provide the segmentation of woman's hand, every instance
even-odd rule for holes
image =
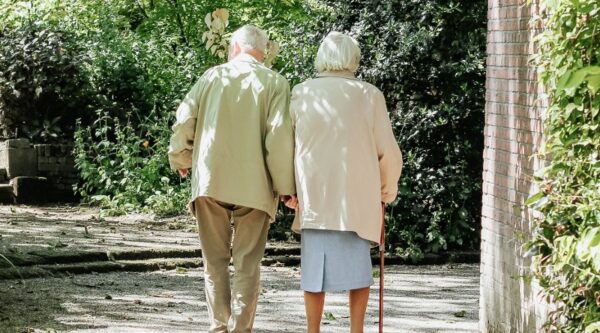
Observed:
[[[298,206],[298,200],[296,195],[283,195],[285,196],[281,196],[281,200],[284,204],[288,208],[296,210]]]
[[[190,169],[178,169],[178,174],[181,176],[179,177],[185,178],[187,177],[189,170]]]

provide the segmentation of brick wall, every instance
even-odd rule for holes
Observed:
[[[67,199],[73,196],[72,186],[76,184],[79,178],[78,173],[75,167],[75,163],[73,153],[73,145],[61,144],[38,144],[34,146],[37,156],[37,176],[46,177],[52,189],[56,190],[62,199]]]
[[[497,333],[512,332],[538,332],[543,321],[546,307],[537,295],[539,289],[531,279],[531,260],[523,258],[522,243],[528,238],[535,213],[523,206],[524,200],[537,191],[532,181],[533,172],[542,166],[543,162],[532,156],[540,145],[542,137],[542,115],[545,105],[538,101],[539,94],[535,70],[529,64],[529,57],[535,51],[533,41],[536,31],[529,28],[529,20],[537,9],[536,3],[526,7],[524,0],[488,0],[488,21],[485,138],[483,182],[480,324],[481,332]]]

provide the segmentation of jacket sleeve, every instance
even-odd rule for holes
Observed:
[[[285,79],[280,78],[269,104],[266,128],[265,143],[266,162],[273,184],[274,191],[279,195],[291,195],[296,193],[294,173],[294,138],[293,127],[289,111],[290,89],[289,85]]]
[[[392,128],[383,93],[379,92],[376,97],[374,123],[374,134],[379,162],[379,166],[381,183],[381,202],[388,203],[394,201],[397,195],[398,187],[398,181],[400,177],[402,169],[402,155]]]
[[[187,169],[192,167],[192,155],[194,142],[196,121],[199,109],[199,103],[206,81],[204,74],[192,88],[179,106],[176,112],[176,121],[172,128],[173,133],[170,139],[168,150],[169,165],[172,170],[183,169]]]

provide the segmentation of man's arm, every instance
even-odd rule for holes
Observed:
[[[265,144],[266,154],[266,162],[273,183],[274,191],[280,195],[291,195],[296,193],[294,174],[294,134],[289,112],[290,87],[288,83],[284,78],[280,78],[269,106],[266,128]]]
[[[168,152],[170,166],[172,170],[180,170],[184,169],[186,170],[192,167],[192,156],[195,130],[196,118],[191,118],[182,123],[177,123],[172,127],[173,131],[173,135],[171,137]],[[184,171],[180,171],[180,175],[185,178]]]
[[[192,167],[192,156],[195,133],[196,121],[198,114],[198,103],[204,88],[206,79],[204,74],[192,88],[186,96],[178,108],[176,114],[176,122],[172,127],[173,133],[171,137],[168,152],[170,166],[172,170],[179,170],[180,176],[185,177],[188,173],[184,171]]]

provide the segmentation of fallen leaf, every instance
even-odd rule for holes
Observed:
[[[464,310],[456,312],[454,314],[455,317],[461,317],[459,318],[465,317],[467,312]]]
[[[324,315],[325,319],[328,320],[336,320],[335,316],[330,312],[325,312]]]

